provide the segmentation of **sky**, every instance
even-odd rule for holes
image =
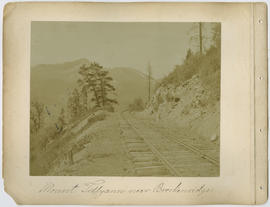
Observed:
[[[164,77],[168,73],[173,70],[174,66],[182,63],[187,51],[191,46],[190,37],[194,28],[194,23],[144,23],[94,22],[32,22],[31,27],[31,66],[39,64],[50,64],[61,63],[78,59],[85,58],[97,62],[107,68],[122,67],[128,67],[136,69],[146,73],[148,63],[151,64],[153,77],[158,78]]]

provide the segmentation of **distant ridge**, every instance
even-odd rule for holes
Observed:
[[[65,107],[68,98],[73,89],[77,86],[77,81],[79,78],[78,72],[81,65],[91,63],[88,59],[83,58],[77,60],[54,64],[41,64],[31,67],[31,100],[37,100],[47,105],[53,105],[59,107],[57,108]],[[115,67],[108,70],[110,74],[113,79],[113,83],[116,87],[116,91],[117,99],[121,108],[124,108],[136,98],[141,98],[146,101],[148,96],[148,79],[147,75],[135,69],[126,67]]]
[[[59,67],[60,68],[68,66],[69,67],[73,65],[84,64],[90,63],[88,59],[84,58],[79,58],[81,59],[77,59],[73,61],[68,61],[61,63],[45,64],[38,64],[31,66],[31,70],[33,67],[33,69],[37,69],[41,68],[43,69],[45,67],[51,67],[49,68],[54,67],[52,68],[57,67]]]

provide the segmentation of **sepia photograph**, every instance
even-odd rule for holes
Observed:
[[[124,3],[72,2],[14,2],[6,5],[3,11],[3,174],[4,190],[9,198],[18,205],[206,205],[233,204],[250,205],[267,203],[268,198],[268,120],[267,95],[268,91],[267,4],[256,2],[244,3],[132,2]]]
[[[31,21],[30,116],[30,176],[127,176],[138,177],[142,176],[163,177],[220,177],[220,89],[221,57],[221,23],[217,22],[99,22]]]

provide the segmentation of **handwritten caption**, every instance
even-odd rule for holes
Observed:
[[[38,190],[38,193],[59,194],[65,194],[84,193],[91,194],[95,196],[95,197],[99,197],[106,194],[122,194],[129,193],[127,194],[154,193],[179,193],[194,194],[198,196],[202,196],[204,194],[209,193],[213,191],[213,189],[204,184],[199,185],[192,187],[188,187],[184,185],[181,181],[174,185],[169,185],[164,182],[157,184],[152,187],[146,188],[148,187],[138,188],[116,188],[107,185],[106,181],[102,179],[98,179],[93,181],[72,185],[68,187],[63,188],[58,186],[52,182],[47,183]]]

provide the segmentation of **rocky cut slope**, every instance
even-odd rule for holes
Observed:
[[[181,129],[181,133],[185,133],[187,137],[195,137],[201,141],[212,143],[219,147],[220,101],[220,54],[217,48],[212,47],[204,55],[194,54],[189,54],[186,59],[183,65],[177,66],[173,72],[163,79],[152,98],[146,109],[147,113],[155,117],[156,120],[171,124],[175,124],[176,128]]]

